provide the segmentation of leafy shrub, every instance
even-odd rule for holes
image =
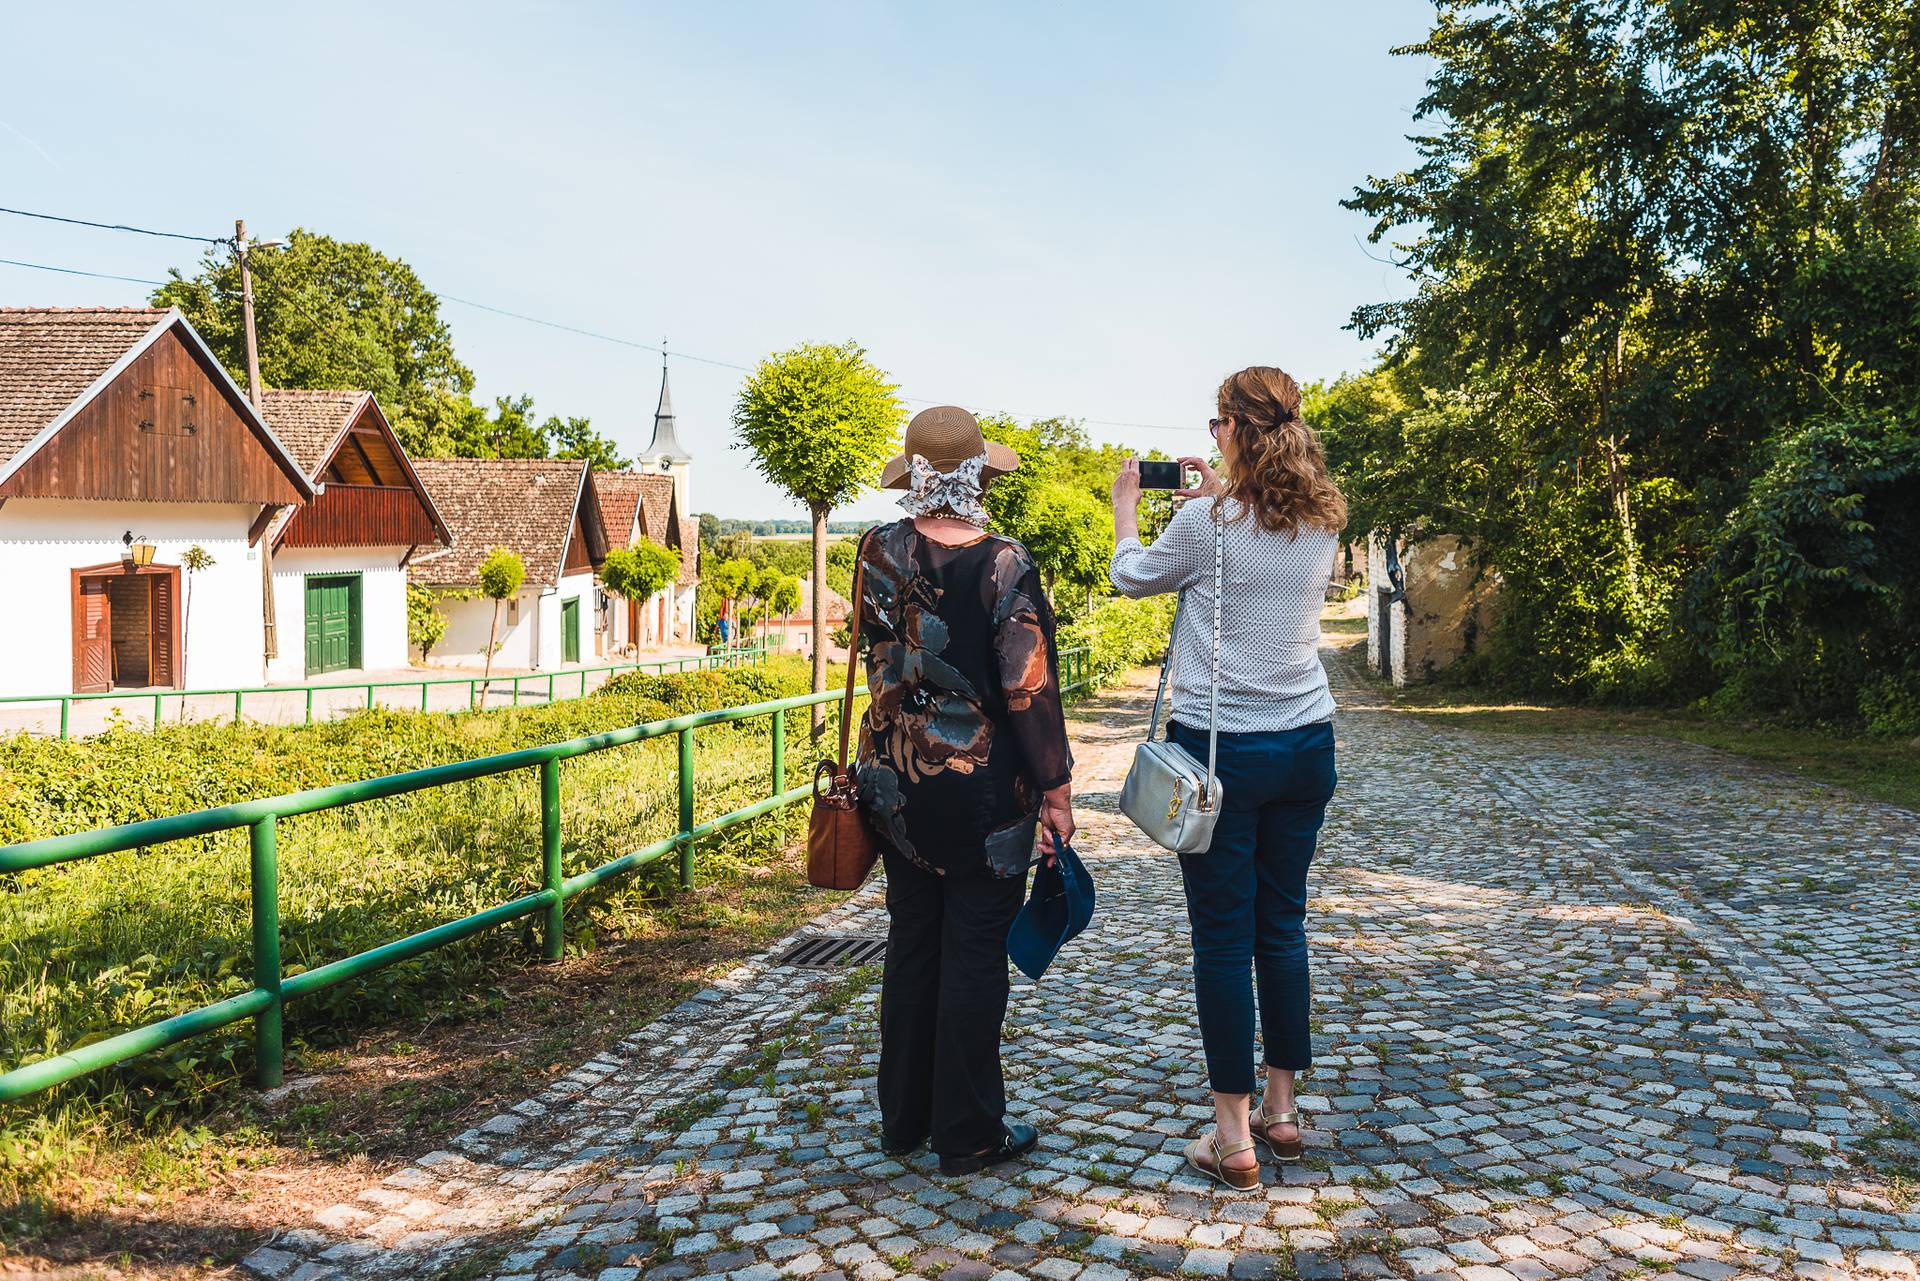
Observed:
[[[1096,688],[1128,668],[1159,660],[1166,650],[1176,599],[1170,595],[1137,600],[1117,596],[1100,599],[1091,610],[1059,629],[1058,644],[1061,649],[1089,647]]]
[[[1719,532],[1692,584],[1692,618],[1713,666],[1724,682],[1715,705],[1825,721],[1868,724],[1896,734],[1914,722],[1913,634],[1920,623],[1920,432],[1909,417],[1883,413],[1817,420],[1773,442],[1765,468]]]

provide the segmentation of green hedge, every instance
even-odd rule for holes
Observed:
[[[625,675],[589,696],[537,708],[454,714],[376,710],[307,727],[189,724],[62,741],[19,734],[0,741],[0,843],[9,843],[476,757],[677,715],[805,692],[807,675],[798,661],[782,660],[765,667],[661,676]],[[247,990],[251,985],[246,841],[243,832],[229,832],[0,878],[0,1069]],[[291,974],[537,889],[540,809],[534,772],[525,771],[280,821],[282,951]],[[570,874],[670,834],[677,826],[677,765],[672,737],[580,757],[562,766],[563,863]],[[291,1003],[289,1034],[311,1043],[329,1043],[376,1019],[417,1009],[484,980],[491,962],[532,944],[532,924],[522,922]],[[152,1111],[185,1107],[250,1064],[244,1027],[178,1045],[66,1087]],[[748,804],[768,792],[768,721],[758,719],[695,733],[699,820]],[[570,946],[581,946],[662,891],[671,869],[661,867],[569,904]],[[701,850],[706,870],[764,857],[785,842],[798,818],[793,810],[735,830]],[[804,774],[804,734],[789,734],[791,779]]]

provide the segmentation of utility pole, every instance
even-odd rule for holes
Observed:
[[[236,220],[236,234],[233,241],[233,249],[240,273],[249,399],[256,413],[264,419],[249,255],[251,248],[244,220]],[[262,683],[266,682],[270,662],[277,657],[277,622],[272,571],[272,524],[270,520],[261,535],[262,590],[263,594],[263,664]]]
[[[249,256],[251,246],[248,242],[244,220],[236,220],[236,235],[233,242],[240,273],[246,352],[249,397],[257,411],[260,407],[262,392],[259,367],[251,274]]]

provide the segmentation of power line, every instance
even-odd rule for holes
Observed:
[[[24,261],[0,258],[0,264],[84,277],[158,286],[168,283],[164,281],[108,274]]]
[[[680,351],[669,352],[663,345],[651,344],[538,317],[443,293],[437,296],[454,303],[528,323],[665,356],[746,373],[754,372],[751,366]],[[2,207],[0,213],[101,229],[212,244],[231,244],[230,238],[206,237],[150,230],[125,224],[107,223]],[[1190,432],[1201,430],[1197,427],[1086,418],[1079,420],[1088,425],[1134,430]],[[96,278],[121,280],[133,283],[159,284],[164,283],[0,259],[9,264]],[[901,399],[911,404],[936,405],[950,402],[903,395]],[[1014,418],[1032,421],[1061,415],[1039,415],[1006,411]]]
[[[662,345],[650,344],[536,317],[440,292],[440,299],[529,323],[599,340],[677,358],[749,373],[753,372],[752,367],[678,351],[670,351]]]
[[[222,244],[230,242],[228,237],[209,237],[154,230],[123,224],[107,223],[10,208],[0,207],[0,213],[74,225],[210,244]]]

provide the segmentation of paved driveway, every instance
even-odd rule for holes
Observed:
[[[1016,987],[1007,1050],[1012,1108],[1045,1131],[1036,1160],[965,1180],[942,1180],[925,1153],[901,1164],[879,1154],[872,1086],[876,977],[779,968],[763,957],[560,1083],[248,1260],[265,1276],[422,1276],[452,1264],[464,1275],[604,1278],[1036,1278],[1095,1281],[1150,1275],[1552,1277],[1913,1275],[1920,1256],[1920,951],[1920,842],[1914,814],[1811,787],[1702,748],[1653,740],[1533,738],[1442,728],[1384,708],[1329,654],[1340,695],[1341,782],[1315,873],[1312,912],[1318,1065],[1303,1084],[1311,1157],[1251,1194],[1220,1191],[1184,1173],[1178,1149],[1210,1121],[1188,983],[1189,953],[1176,869],[1112,810],[1151,690],[1120,689],[1076,709],[1084,849],[1101,888],[1101,913],[1041,985]],[[872,886],[811,928],[860,933],[885,928]]]

